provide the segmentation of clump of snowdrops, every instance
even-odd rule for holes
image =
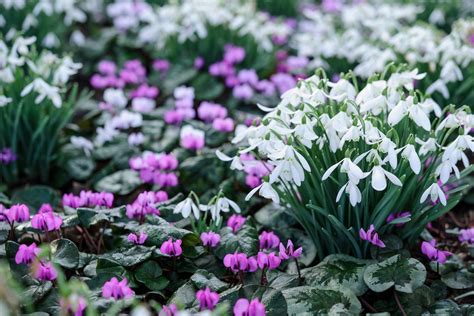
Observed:
[[[261,124],[247,128],[238,127],[234,142],[243,145],[236,157],[232,158],[218,152],[220,159],[232,161],[232,169],[242,169],[239,155],[251,152],[261,160],[272,166],[266,179],[248,194],[247,200],[258,192],[261,196],[284,205],[311,237],[317,248],[319,259],[331,253],[344,253],[363,257],[367,255],[369,245],[358,237],[359,230],[373,225],[381,236],[393,232],[406,242],[415,242],[427,224],[453,208],[459,201],[465,186],[459,185],[463,177],[470,172],[471,166],[465,152],[474,150],[474,141],[469,133],[474,123],[468,107],[449,106],[443,110],[428,96],[414,88],[414,82],[425,77],[416,70],[411,71],[401,70],[391,73],[389,66],[382,75],[374,75],[362,87],[353,73],[343,75],[338,82],[330,82],[322,69],[282,95],[282,101],[274,108],[261,108],[268,111]],[[401,212],[411,213],[396,220],[388,216]]]

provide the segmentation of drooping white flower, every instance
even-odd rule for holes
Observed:
[[[327,179],[338,166],[340,165],[340,171],[343,173],[347,173],[349,180],[350,181],[356,184],[358,184],[360,180],[368,176],[369,173],[363,172],[352,160],[348,158],[344,158],[344,159],[328,168],[328,170],[323,174],[322,179],[323,181]]]
[[[117,89],[109,88],[104,91],[104,95],[103,97],[105,102],[117,108],[123,108],[127,105],[128,101],[127,98],[124,93],[122,89]]]
[[[212,219],[215,221],[219,220],[221,216],[220,215],[221,212],[227,213],[231,211],[232,210],[237,213],[240,213],[241,211],[240,207],[233,201],[225,197],[219,197],[213,204],[209,205],[201,205],[200,208],[203,211],[208,211],[208,209],[211,213]]]
[[[401,156],[409,161],[409,164],[414,173],[418,175],[421,170],[421,162],[419,157],[414,146],[410,144],[409,144],[407,145],[406,145],[401,154]]]
[[[356,95],[356,91],[353,85],[348,81],[344,79],[340,79],[337,83],[328,82],[328,84],[331,88],[330,92],[328,96],[330,98],[335,100],[339,102],[345,99],[354,100]]]
[[[11,104],[12,98],[7,97],[3,95],[0,95],[0,107],[3,107],[9,104],[10,102]]]
[[[246,201],[250,200],[251,197],[258,191],[260,196],[264,197],[265,198],[270,199],[275,203],[279,204],[280,200],[278,193],[273,188],[271,184],[267,182],[263,182],[263,183],[253,189],[249,192],[245,198]]]
[[[226,155],[219,150],[216,150],[216,156],[222,161],[227,161],[225,162],[232,161],[230,168],[233,170],[243,170],[244,168],[239,156],[237,156],[233,157],[233,158]]]
[[[446,205],[447,203],[446,197],[445,194],[437,182],[435,182],[429,187],[425,190],[420,199],[420,203],[421,203],[425,202],[429,195],[431,197],[430,198],[433,203],[437,201],[439,199],[442,205]]]
[[[43,100],[47,98],[51,100],[54,106],[58,108],[61,107],[62,103],[61,97],[59,93],[59,88],[54,86],[50,85],[41,78],[36,78],[22,90],[21,95],[23,97],[34,91],[38,93],[38,95],[35,99],[35,103],[38,104],[42,102]]]
[[[191,215],[191,211],[195,219],[199,219],[200,217],[200,210],[199,208],[190,197],[189,197],[184,200],[176,205],[174,210],[173,211],[174,214],[181,214],[183,218],[187,218]]]
[[[382,168],[382,166],[378,165],[379,166],[374,166],[372,170],[371,171],[372,175],[371,182],[373,189],[377,191],[382,191],[386,189],[387,185],[387,180],[385,179],[389,179],[393,184],[398,186],[402,186],[402,184],[400,180],[392,173]]]
[[[343,193],[345,193],[349,194],[349,199],[352,206],[354,206],[361,202],[362,198],[362,195],[360,190],[357,186],[357,184],[349,180],[346,184],[341,187],[336,197],[336,203],[337,201],[338,203],[341,198]]]

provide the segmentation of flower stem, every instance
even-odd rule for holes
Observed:
[[[302,280],[301,273],[299,265],[297,258],[294,258],[294,260],[296,264],[298,275],[299,281],[299,285],[303,284],[302,283]]]
[[[403,316],[407,316],[406,312],[404,310],[402,305],[401,304],[396,290],[394,288],[394,294],[395,300],[397,304],[398,308],[399,306],[400,311]]]

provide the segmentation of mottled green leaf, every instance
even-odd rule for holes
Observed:
[[[79,263],[79,251],[76,245],[71,240],[65,239],[58,239],[60,240],[55,240],[50,243],[50,246],[52,258],[52,262],[61,266],[68,269],[72,269],[76,268]]]
[[[142,183],[138,173],[132,170],[122,170],[114,173],[99,180],[95,185],[95,189],[98,191],[103,191],[110,192],[116,194],[122,195],[126,195],[130,193],[138,187]]]

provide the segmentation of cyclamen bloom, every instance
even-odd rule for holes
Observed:
[[[245,224],[246,218],[240,215],[234,215],[230,216],[227,222],[227,226],[231,228],[234,234],[235,233]]]
[[[256,298],[249,302],[250,301],[244,298],[240,298],[235,304],[233,310],[234,316],[266,316],[265,305],[258,300],[258,298]]]
[[[42,281],[51,281],[56,279],[57,277],[57,272],[52,263],[50,262],[44,263],[40,261],[36,262],[33,266],[33,271],[34,277]]]
[[[186,125],[188,126],[184,126],[181,130],[180,137],[180,145],[184,148],[195,151],[203,148],[205,144],[205,135],[203,131],[196,129],[189,125]]]
[[[0,164],[4,164],[7,165],[12,162],[16,160],[16,156],[13,151],[9,148],[5,148],[0,151]]]
[[[164,254],[175,257],[179,257],[182,253],[182,247],[181,249],[182,240],[179,239],[174,242],[173,243],[172,238],[169,238],[169,240],[164,242],[160,247],[160,251]]]
[[[200,290],[196,293],[196,297],[199,302],[200,310],[206,310],[204,309],[213,310],[217,304],[219,300],[219,296],[217,292],[212,292],[208,286],[204,290]]]
[[[466,229],[462,229],[460,232],[459,239],[459,241],[464,242],[471,243],[469,244],[474,244],[474,228],[470,228]]]
[[[273,232],[269,232],[263,231],[260,235],[259,237],[260,249],[270,249],[278,247],[280,240],[277,235],[276,236]]]
[[[128,287],[127,282],[128,282],[126,278],[119,282],[117,278],[113,276],[113,278],[106,282],[103,287],[102,290],[102,296],[105,298],[114,298],[115,300],[119,300],[125,298],[129,298],[133,296],[134,292]]]
[[[5,211],[4,212],[7,218],[10,223],[17,222],[19,223],[22,222],[29,220],[30,216],[28,207],[24,204],[15,204]]]
[[[127,238],[128,240],[129,241],[137,245],[141,245],[144,244],[148,236],[146,233],[140,232],[140,234],[130,233]]]
[[[375,232],[375,228],[373,224],[372,223],[366,233],[362,227],[359,232],[359,235],[362,240],[365,240],[369,242],[378,247],[383,248],[385,247],[385,244],[380,240],[377,232]]]
[[[74,293],[65,299],[63,298],[60,300],[60,304],[62,312],[64,312],[68,315],[73,314],[71,315],[78,316],[83,316],[87,307],[87,300],[83,297]]]
[[[228,254],[224,257],[223,262],[225,267],[229,268],[231,271],[236,272],[242,271],[243,272],[255,272],[258,267],[257,260],[253,257],[248,258],[245,253],[237,253],[232,254]]]
[[[226,118],[224,119],[220,118],[216,118],[213,122],[213,124],[212,125],[215,130],[222,132],[232,132],[234,129],[234,122],[232,118]]]
[[[161,310],[158,315],[159,316],[174,316],[178,311],[178,309],[176,305],[175,304],[172,304],[168,305],[163,305]]]
[[[27,264],[32,262],[40,252],[41,250],[37,247],[38,246],[34,243],[30,245],[22,244],[20,245],[18,250],[15,256],[15,260],[16,264],[20,264],[22,263]]]
[[[114,196],[111,192],[99,192],[85,191],[81,191],[78,197],[72,193],[63,195],[62,202],[63,206],[66,206],[74,208],[83,207],[105,207],[109,208],[113,206]]]
[[[257,255],[257,263],[259,268],[263,270],[267,268],[269,269],[267,270],[272,270],[278,268],[281,263],[281,260],[279,256],[278,256],[274,253],[267,254],[263,252],[259,252]]]
[[[205,232],[201,233],[200,238],[204,246],[213,247],[215,247],[219,244],[220,240],[220,235],[211,231],[212,232]]]
[[[280,243],[279,248],[279,255],[282,260],[286,260],[292,258],[298,258],[301,256],[302,252],[302,247],[300,247],[295,250],[294,251],[294,246],[291,240],[286,241],[288,242],[286,248],[283,243]]]
[[[439,250],[436,247],[436,242],[434,239],[428,242],[424,241],[421,245],[421,249],[422,253],[428,257],[431,261],[434,261],[443,264],[447,261],[447,257],[452,255],[452,253],[447,251]]]
[[[139,194],[136,200],[130,205],[126,205],[126,214],[130,219],[134,218],[138,218],[141,220],[147,215],[160,215],[160,211],[156,208],[157,198],[155,192],[148,192],[146,191]]]

